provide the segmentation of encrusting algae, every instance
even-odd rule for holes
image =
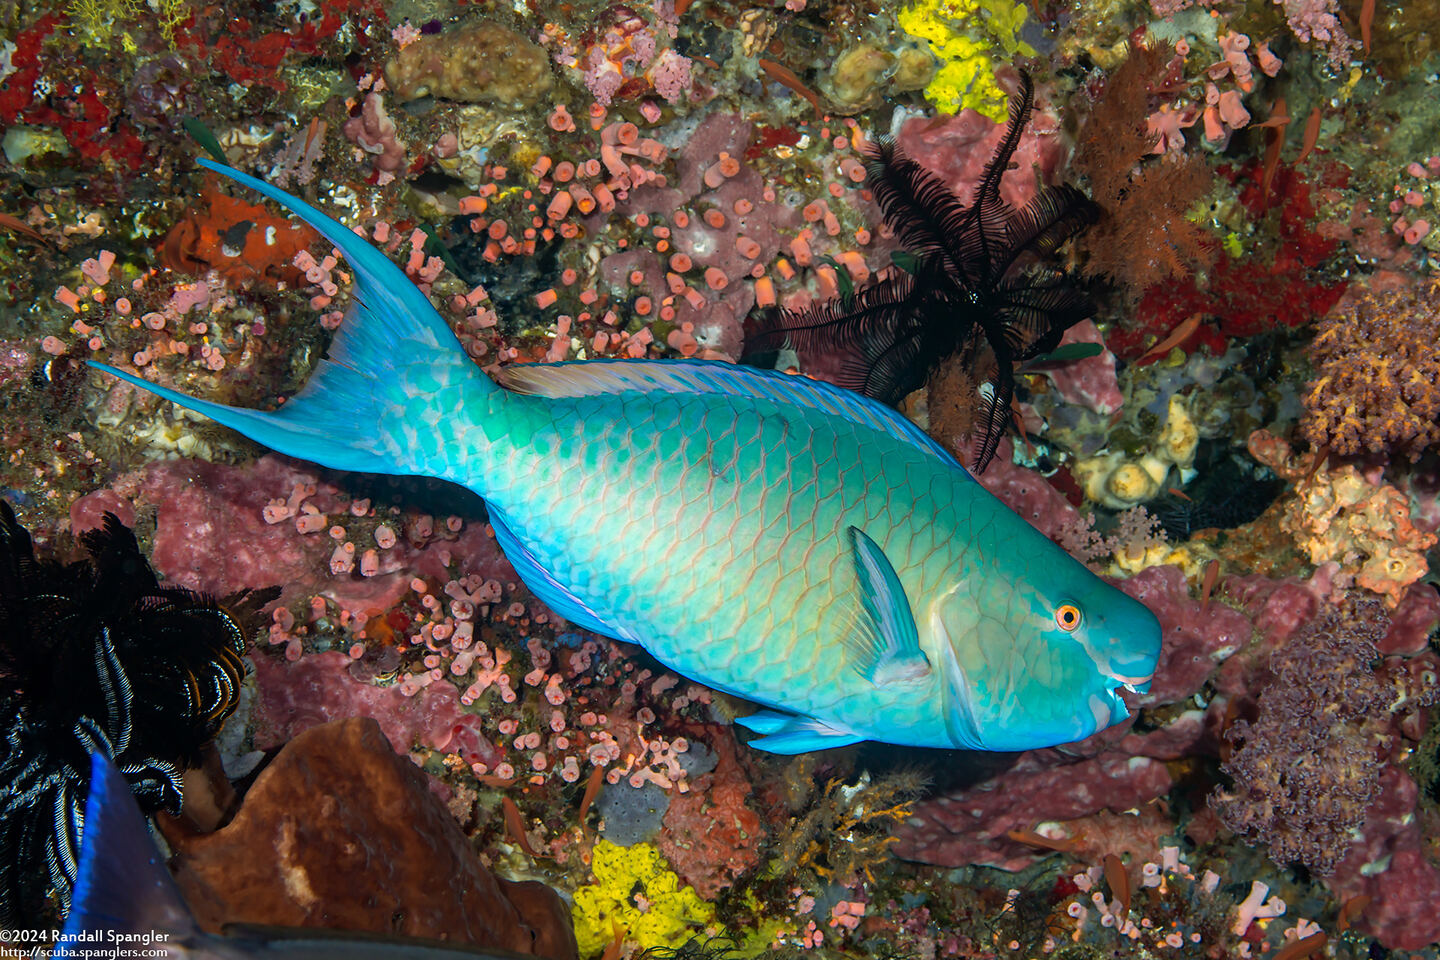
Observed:
[[[167,809],[214,851],[213,876],[274,875],[292,865],[272,843],[226,853],[223,835],[274,786],[338,804],[361,860],[403,833],[406,869],[382,878],[307,849],[308,887],[275,883],[209,903],[214,922],[343,923],[370,937],[431,914],[424,934],[481,947],[468,899],[489,894],[429,857],[437,836],[508,886],[494,926],[541,957],[912,959],[1435,957],[1440,946],[1440,633],[1440,150],[1431,0],[1401,6],[1336,0],[740,0],[461,4],[352,0],[226,6],[183,0],[67,0],[7,7],[0,44],[0,488],[39,555],[68,567],[115,515],[167,597],[281,589],[225,647],[224,669],[171,669],[199,634],[113,577],[71,580],[0,613],[44,632],[55,597],[77,597],[72,650],[12,642],[25,661],[0,670],[0,769],[33,773],[0,792],[0,927],[62,928],[89,788],[85,751],[109,743],[143,810]],[[337,366],[386,392],[403,380],[431,407],[343,405],[319,431],[347,456],[388,437],[495,486],[527,442],[551,448],[513,496],[282,458],[148,391],[213,401],[296,432]],[[431,805],[386,805],[384,789],[315,791],[274,758],[360,715],[376,762],[398,763]],[[1155,616],[1158,671],[1113,658],[1114,606],[1073,600],[1016,612],[1074,560],[1119,608]],[[1041,749],[965,753],[927,748],[1034,728],[967,715],[999,701],[1109,729],[1048,734]],[[875,423],[893,430],[878,466],[915,487],[836,503],[840,525],[803,488],[864,464]],[[1026,618],[1053,646],[987,642],[952,664],[934,638],[974,636],[958,609]],[[438,342],[451,369],[536,414],[504,422],[439,386]],[[338,223],[327,240],[227,177],[232,170],[289,193]],[[593,396],[566,371],[605,369],[619,395],[666,393],[667,424]],[[946,573],[982,552],[984,594],[941,601],[925,556],[947,550]],[[753,527],[704,497],[750,481],[758,449],[767,472]],[[1105,682],[1090,698],[1032,695],[1071,655]],[[429,318],[421,338],[356,356],[357,340],[405,326],[390,296]],[[776,647],[777,623],[833,590],[836,616]],[[802,396],[808,420],[872,419],[827,441],[773,420]],[[693,459],[650,484],[617,471],[654,451]],[[908,458],[954,455],[974,470],[937,489]],[[935,679],[935,695],[895,695],[916,722],[851,704]],[[944,524],[983,489],[996,521],[960,535]],[[748,582],[726,567],[752,547],[778,563]],[[789,319],[777,341],[748,350],[765,314]],[[648,566],[594,545],[607,539],[664,557]],[[548,909],[515,917],[527,888],[548,885]],[[479,436],[517,451],[474,466]],[[164,721],[197,716],[180,751]],[[727,462],[722,437],[754,428]]]

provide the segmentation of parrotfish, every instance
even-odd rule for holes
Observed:
[[[279,452],[339,470],[445,478],[483,497],[497,540],[527,587],[556,613],[583,628],[640,646],[679,674],[766,708],[737,721],[760,735],[750,746],[784,755],[869,740],[928,747],[1010,751],[1074,742],[1127,716],[1119,688],[1144,690],[1156,667],[1162,633],[1151,611],[1092,573],[977,483],[947,451],[897,411],[823,382],[711,360],[597,360],[504,366],[494,381],[473,363],[427,299],[385,255],[316,208],[258,179],[202,159],[200,163],[276,200],[333,242],[355,270],[354,302],[328,353],[302,390],[272,413],[196,399],[100,363],[94,366],[222,423]]]
[[[205,933],[192,915],[148,831],[147,824],[122,774],[104,753],[91,754],[90,791],[86,802],[78,877],[72,904],[51,956],[52,960],[80,960],[106,950],[119,950],[119,956],[138,955],[141,950],[155,951],[146,955],[184,960],[522,960],[522,955],[507,950],[474,948],[445,941],[314,929],[227,925],[224,936]]]

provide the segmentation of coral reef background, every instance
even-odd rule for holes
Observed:
[[[185,796],[155,801],[186,894],[208,904],[205,922],[357,923],[356,897],[389,904],[410,930],[554,956],[1098,957],[1440,957],[1440,550],[1440,231],[1440,112],[1434,5],[1327,0],[696,0],[529,2],[508,7],[443,0],[208,5],[192,0],[69,0],[0,10],[0,490],[46,559],[77,561],[110,515],[133,532],[161,587],[223,596],[280,588],[246,628],[244,674],[211,747],[154,751]],[[599,357],[740,359],[748,320],[769,309],[821,315],[837,297],[902,280],[915,258],[881,215],[865,166],[884,136],[963,203],[973,203],[1023,69],[1036,80],[1035,108],[998,190],[1012,208],[1070,182],[1096,205],[1095,223],[1053,253],[1095,307],[1051,349],[1018,365],[997,454],[978,479],[1036,527],[1155,611],[1165,630],[1160,673],[1127,722],[1074,745],[1007,756],[854,747],[790,759],[759,755],[728,722],[747,706],[675,675],[637,649],[572,628],[530,596],[498,549],[481,502],[440,484],[330,472],[281,458],[84,366],[93,357],[211,400],[270,408],[300,387],[344,316],[349,268],[310,231],[196,166],[201,151],[265,178],[334,214],[403,265],[480,366]],[[964,457],[998,376],[992,355],[963,348],[932,358],[900,409]],[[381,878],[318,841],[285,861],[287,821],[333,821],[401,866]],[[10,925],[49,928],[64,909],[64,883],[36,872]],[[836,376],[842,358],[780,350],[771,361],[802,376]],[[0,837],[30,828],[36,808],[2,785]],[[55,661],[56,684],[89,683]],[[0,665],[8,704],[24,698]]]

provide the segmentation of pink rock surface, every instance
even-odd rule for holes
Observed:
[[[1425,651],[1431,633],[1440,619],[1440,594],[1430,584],[1422,583],[1411,584],[1397,608],[1391,612],[1391,626],[1385,637],[1377,646],[1382,654],[1390,655],[1395,654],[1412,655]]]
[[[1004,125],[969,109],[948,117],[908,119],[902,126],[897,139],[906,154],[936,174],[967,204],[971,201],[975,186],[1003,136]],[[1059,119],[1049,109],[1036,109],[1012,159],[1015,166],[1003,179],[1000,190],[1002,199],[1018,208],[1035,195],[1039,184],[1034,169],[1038,166],[1045,183],[1053,183],[1055,173],[1065,155]]]
[[[1173,782],[1163,763],[1110,751],[1092,758],[1055,765],[1061,758],[1054,750],[1024,753],[1011,770],[975,787],[918,804],[913,817],[896,830],[895,854],[903,858],[942,866],[983,865],[1009,870],[1023,869],[1039,856],[1035,850],[1005,836],[1008,830],[1032,830],[1043,821],[1075,819],[1107,808],[1115,812],[1143,805],[1169,791]]]
[[[397,685],[382,687],[354,679],[349,672],[350,659],[338,651],[308,655],[293,663],[259,653],[254,658],[258,697],[255,710],[255,747],[266,750],[285,743],[301,732],[325,722],[357,716],[375,719],[396,751],[405,753],[418,744],[438,749],[459,749],[469,762],[499,763],[500,754],[479,732],[478,718],[466,713],[460,706],[456,687],[445,681],[433,683],[408,698]]]
[[[1435,910],[1440,901],[1440,871],[1426,856],[1427,844],[1416,809],[1418,789],[1408,774],[1392,764],[1381,773],[1380,787],[1363,831],[1363,838],[1355,843],[1327,883],[1341,903],[1361,894],[1373,898],[1362,912],[1357,925],[1391,950],[1420,950],[1440,940],[1440,913]]]
[[[76,535],[102,528],[104,521],[104,515],[108,512],[114,514],[121,523],[128,527],[133,527],[135,522],[135,510],[129,500],[111,489],[101,489],[80,497],[73,502],[70,509],[71,532]]]
[[[1105,347],[1103,337],[1092,320],[1086,320],[1068,329],[1063,336],[1059,346],[1081,343],[1099,344],[1103,349],[1099,355],[1070,362],[1044,371],[1066,402],[1082,406],[1099,414],[1106,415],[1120,409],[1124,401],[1116,377],[1116,356]]]
[[[983,486],[1046,536],[1054,538],[1060,529],[1078,521],[1079,514],[1062,493],[1036,472],[1012,463],[1012,440],[1006,439],[1001,441],[997,454],[985,471],[977,478]]]
[[[1119,585],[1125,593],[1145,604],[1159,618],[1162,629],[1162,651],[1150,692],[1140,700],[1143,705],[1152,706],[1177,702],[1197,693],[1225,659],[1250,643],[1253,632],[1252,622],[1240,612],[1213,599],[1207,605],[1191,597],[1182,571],[1176,566],[1150,567]]]
[[[458,535],[442,531],[438,522],[431,538],[400,537],[393,548],[379,552],[375,577],[331,573],[328,563],[336,542],[324,533],[301,534],[291,518],[270,525],[262,517],[267,502],[288,496],[297,484],[315,485],[316,492],[304,501],[343,524],[351,522],[338,489],[292,460],[272,454],[240,466],[179,459],[151,465],[133,485],[136,500],[157,507],[156,529],[151,556],[154,567],[170,582],[220,596],[244,589],[282,585],[282,605],[293,606],[321,595],[361,622],[391,609],[410,588],[410,581],[419,575],[436,587],[458,574],[515,583],[518,577],[483,524],[467,523]],[[398,530],[402,517],[391,522]]]
[[[151,465],[141,486],[143,499],[159,507],[151,557],[153,565],[168,579],[185,587],[218,595],[301,580],[311,575],[335,544],[317,536],[306,540],[297,536],[293,524],[266,524],[261,515],[268,500],[287,495],[296,482],[315,482],[315,474],[307,474],[279,456],[270,455],[242,467],[196,460],[173,460]],[[312,501],[325,510],[327,491],[319,491]]]

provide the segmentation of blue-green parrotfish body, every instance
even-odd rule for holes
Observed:
[[[112,367],[94,365],[206,416],[282,453],[340,470],[441,477],[484,497],[499,543],[526,585],[557,613],[588,630],[637,644],[686,677],[770,708],[738,721],[763,736],[750,745],[777,753],[794,753],[869,740],[919,746],[1010,751],[1074,742],[1128,715],[1117,688],[1147,685],[1160,651],[1160,628],[1151,611],[1094,575],[979,485],[948,453],[897,412],[827,383],[717,362],[602,360],[508,366],[494,382],[471,362],[442,318],[396,265],[341,224],[272,185],[202,159],[201,163],[278,201],[323,234],[355,268],[355,304],[305,388],[272,413],[189,398]]]

